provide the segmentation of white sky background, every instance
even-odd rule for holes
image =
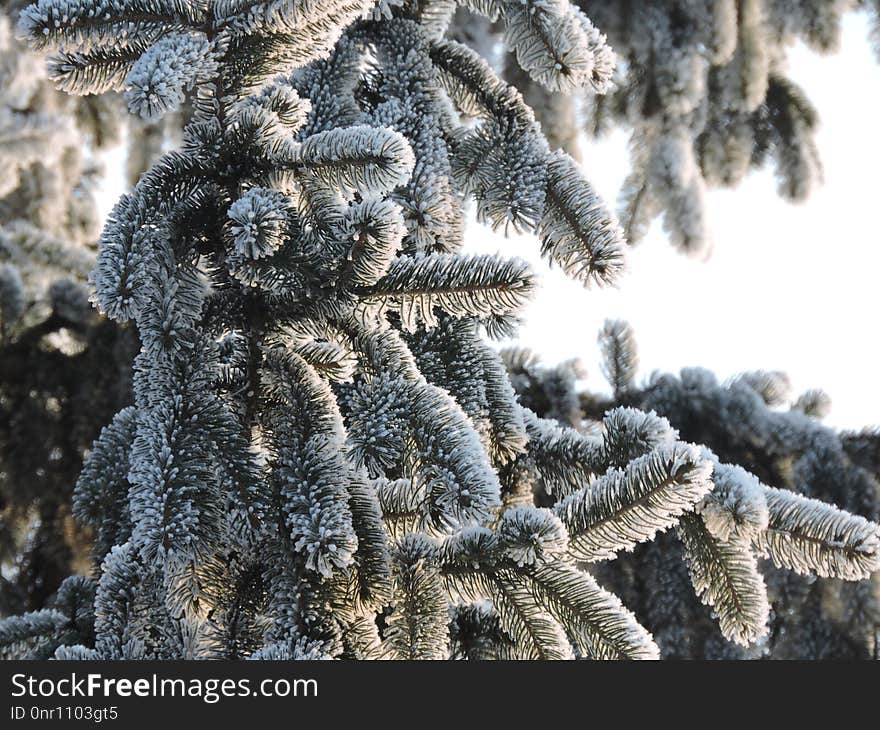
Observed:
[[[540,276],[540,287],[528,310],[518,341],[537,350],[548,365],[575,357],[586,363],[590,388],[607,389],[599,371],[596,336],[605,318],[624,318],[635,327],[641,362],[640,379],[657,370],[676,372],[683,367],[698,365],[710,369],[723,379],[744,370],[786,370],[797,392],[819,386],[832,396],[833,408],[826,422],[846,429],[880,423],[880,404],[877,290],[880,285],[880,234],[876,225],[880,155],[877,132],[880,121],[880,67],[869,44],[867,22],[862,15],[849,14],[845,19],[840,53],[821,57],[799,47],[790,53],[791,74],[817,108],[822,122],[817,142],[825,169],[825,182],[804,204],[792,205],[777,198],[772,171],[753,172],[737,190],[712,191],[707,198],[709,224],[715,245],[709,261],[690,260],[669,246],[658,222],[629,258],[629,271],[617,289],[585,289],[539,259],[537,241],[528,235],[507,239],[470,220],[465,250],[516,256],[529,260]],[[590,182],[612,206],[628,170],[627,134],[621,132],[583,149],[583,167]],[[102,212],[109,212],[122,186],[121,149],[107,158],[108,175],[99,194]]]
[[[529,235],[506,240],[470,220],[466,250],[519,256],[531,262],[540,275],[540,289],[528,309],[518,341],[537,350],[548,365],[577,356],[586,364],[590,388],[607,389],[599,369],[596,336],[605,318],[623,318],[633,325],[640,351],[640,380],[655,370],[678,372],[683,366],[706,366],[722,379],[746,370],[784,370],[790,375],[796,393],[818,386],[831,395],[833,407],[825,422],[845,429],[880,423],[880,399],[877,301],[880,284],[880,235],[877,224],[880,165],[880,67],[869,44],[866,18],[851,14],[845,18],[840,53],[820,57],[801,47],[791,49],[790,73],[819,111],[821,123],[817,142],[824,168],[824,184],[803,203],[795,206],[777,197],[772,169],[753,173],[736,189],[712,191],[707,195],[708,221],[715,247],[708,261],[692,260],[676,252],[665,238],[658,221],[629,258],[629,271],[617,289],[585,289],[539,259],[537,242]],[[589,180],[612,206],[628,169],[627,134],[620,132],[584,150],[582,165]]]

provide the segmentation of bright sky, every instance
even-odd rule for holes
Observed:
[[[537,258],[538,245],[531,236],[507,240],[472,222],[469,228],[468,250],[520,256],[534,263],[542,285],[526,316],[519,341],[538,350],[547,364],[577,356],[586,364],[591,388],[605,387],[598,368],[597,333],[606,317],[624,318],[634,326],[640,348],[641,378],[656,369],[675,372],[683,367],[697,365],[712,369],[721,379],[748,369],[786,370],[797,392],[819,386],[832,396],[833,409],[826,422],[848,429],[880,423],[880,398],[877,305],[880,282],[880,234],[876,223],[880,145],[876,142],[880,113],[880,67],[869,44],[867,23],[861,15],[850,15],[845,21],[840,54],[822,57],[798,47],[790,55],[791,76],[802,86],[822,117],[817,142],[824,165],[825,183],[804,204],[792,205],[777,198],[772,171],[753,172],[736,191],[714,191],[708,195],[709,222],[715,247],[709,261],[694,261],[674,252],[657,223],[645,241],[631,252],[629,272],[617,290],[586,290]],[[585,151],[583,165],[587,176],[608,202],[614,203],[627,169],[626,134],[620,133]]]

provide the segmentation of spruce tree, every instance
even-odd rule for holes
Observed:
[[[810,511],[829,530],[838,530],[837,514],[821,504],[832,504],[876,522],[880,516],[880,432],[871,428],[858,432],[838,432],[822,423],[831,401],[823,391],[811,390],[794,397],[785,373],[761,371],[742,374],[722,384],[707,370],[687,367],[677,376],[657,372],[638,383],[638,353],[633,329],[623,321],[608,321],[599,336],[603,359],[603,373],[611,389],[610,395],[595,389],[579,390],[576,380],[584,374],[571,362],[548,368],[526,349],[509,349],[503,354],[522,405],[574,429],[589,432],[610,408],[638,408],[659,414],[683,438],[705,444],[713,461],[715,490],[697,509],[708,530],[727,543],[750,530],[749,524],[794,524],[797,507]],[[755,647],[743,648],[726,642],[704,602],[711,602],[712,592],[701,587],[701,571],[695,564],[693,535],[680,525],[677,532],[670,531],[632,552],[596,566],[595,577],[618,593],[655,637],[665,658],[877,659],[880,634],[880,574],[875,572],[869,582],[849,583],[829,578],[818,564],[827,557],[820,551],[809,551],[799,558],[784,543],[752,538],[759,554],[772,558],[761,565],[770,606],[769,632]],[[774,551],[785,550],[791,571],[774,568]],[[537,487],[543,504],[552,499],[541,485]],[[844,549],[848,539],[842,531],[835,537]]]
[[[703,255],[711,243],[711,233],[703,203],[707,190],[718,186],[735,187],[753,167],[773,166],[782,198],[803,201],[822,179],[822,163],[814,140],[819,114],[799,86],[790,78],[786,62],[789,50],[798,41],[819,54],[839,49],[841,18],[857,9],[867,13],[874,28],[880,27],[880,4],[872,0],[584,0],[577,3],[607,36],[620,62],[609,93],[601,95],[576,93],[558,94],[527,76],[514,53],[497,54],[494,65],[519,89],[536,113],[550,142],[577,156],[581,131],[597,137],[619,126],[630,131],[631,169],[620,194],[620,216],[628,242],[638,243],[658,216],[671,243],[684,253]],[[489,49],[502,30],[460,9],[454,28],[455,36],[479,49]]]
[[[780,567],[858,582],[880,564],[880,526],[863,518],[734,476],[706,448],[681,441],[665,419],[633,408],[614,408],[587,434],[540,417],[517,401],[500,357],[482,338],[509,335],[535,283],[521,261],[461,254],[465,203],[473,200],[480,220],[504,231],[534,231],[545,257],[584,284],[616,281],[626,249],[622,232],[567,153],[551,150],[531,109],[473,50],[443,36],[456,5],[450,2],[284,1],[40,0],[23,11],[20,29],[34,47],[52,51],[51,76],[74,94],[122,90],[131,111],[149,122],[192,105],[180,148],[162,156],[117,205],[104,228],[92,281],[98,306],[112,319],[136,324],[142,347],[134,363],[133,404],[118,412],[94,444],[73,494],[73,512],[94,531],[95,582],[72,576],[62,585],[51,607],[0,621],[0,644],[7,655],[66,658],[658,658],[652,635],[586,569],[675,528],[690,541],[691,567],[699,593],[714,604],[723,634],[732,641],[751,644],[766,632],[769,607],[755,556],[766,553]],[[552,90],[608,89],[612,54],[593,24],[567,1],[501,2],[469,6],[505,27],[505,43],[531,78]]]
[[[90,562],[87,537],[71,518],[71,494],[86,450],[112,415],[129,402],[128,373],[135,350],[132,336],[98,317],[88,303],[87,275],[95,263],[95,244],[100,228],[92,192],[97,175],[94,152],[119,137],[111,100],[95,97],[77,99],[55,91],[46,78],[44,60],[13,38],[13,18],[21,7],[5,3],[0,18],[0,186],[0,567],[0,616],[42,608],[73,569],[87,570]]]

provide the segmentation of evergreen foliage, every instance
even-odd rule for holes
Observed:
[[[113,413],[128,402],[129,363],[135,351],[134,337],[96,316],[88,301],[87,275],[93,266],[99,225],[92,194],[96,172],[93,151],[119,137],[110,99],[74,99],[53,90],[45,77],[43,60],[14,39],[12,16],[20,8],[5,3],[0,20],[0,192],[0,566],[0,616],[42,609],[72,570],[89,570],[88,538],[71,517],[70,496],[86,450]]]
[[[522,71],[527,67],[514,52],[502,53],[494,61],[504,77],[514,83],[537,114],[551,147],[560,147],[577,157],[579,131],[600,136],[618,125],[629,131],[632,169],[620,193],[620,215],[628,242],[637,243],[659,216],[673,246],[687,254],[702,255],[712,243],[703,203],[707,189],[716,186],[735,187],[753,167],[773,166],[782,198],[804,200],[822,179],[822,167],[814,137],[819,123],[816,110],[798,85],[789,78],[785,60],[790,47],[799,42],[820,54],[838,50],[842,16],[857,9],[867,13],[875,29],[880,23],[880,8],[874,0],[589,0],[578,0],[577,4],[608,37],[618,59],[617,66],[606,94],[557,93],[557,88]],[[455,37],[487,53],[503,30],[462,10],[456,17],[452,32]]]
[[[827,394],[812,390],[794,399],[784,373],[762,371],[746,373],[721,384],[705,369],[684,369],[678,377],[658,373],[637,384],[638,355],[632,328],[622,321],[607,322],[599,337],[612,394],[577,389],[569,364],[547,368],[525,350],[505,351],[505,360],[522,404],[571,427],[571,433],[590,433],[609,409],[644,409],[655,421],[674,426],[677,436],[706,444],[705,457],[713,462],[713,491],[679,521],[676,529],[596,567],[595,577],[616,591],[655,637],[663,655],[675,658],[775,658],[844,659],[877,657],[880,616],[877,563],[880,480],[876,429],[838,433],[820,422],[830,406]],[[742,650],[721,639],[756,640],[766,628],[770,630],[752,649]],[[556,479],[545,477],[537,493],[557,494]],[[656,438],[645,423],[637,439]],[[857,583],[843,582],[847,575],[870,579]]]
[[[467,201],[490,227],[536,233],[543,256],[585,285],[614,283],[625,264],[624,234],[567,153],[552,150],[528,104],[473,49],[446,37],[454,3],[278,0],[39,0],[22,11],[19,29],[33,48],[49,52],[52,79],[77,95],[122,92],[130,111],[152,126],[171,113],[187,118],[179,147],[162,155],[117,204],[104,227],[91,280],[99,308],[117,323],[133,322],[141,344],[133,365],[133,403],[119,410],[95,441],[73,491],[73,513],[94,532],[94,579],[69,577],[46,607],[0,621],[0,647],[8,656],[105,659],[376,658],[656,659],[662,651],[647,627],[596,577],[607,560],[662,539],[675,527],[698,595],[715,607],[721,631],[729,641],[750,645],[767,633],[769,602],[757,556],[797,573],[858,582],[880,566],[880,525],[832,506],[765,486],[696,443],[685,442],[651,403],[609,403],[593,427],[582,424],[580,399],[557,388],[545,409],[515,393],[500,356],[483,338],[510,336],[535,282],[528,265],[498,256],[467,257],[460,253]],[[490,1],[467,6],[501,26],[506,46],[530,78],[553,91],[608,91],[613,68],[610,48],[588,18],[566,0]],[[616,394],[634,400],[634,344],[623,325],[606,329],[604,345]],[[515,386],[532,377],[532,361],[507,358]],[[792,413],[804,420],[814,398]]]

